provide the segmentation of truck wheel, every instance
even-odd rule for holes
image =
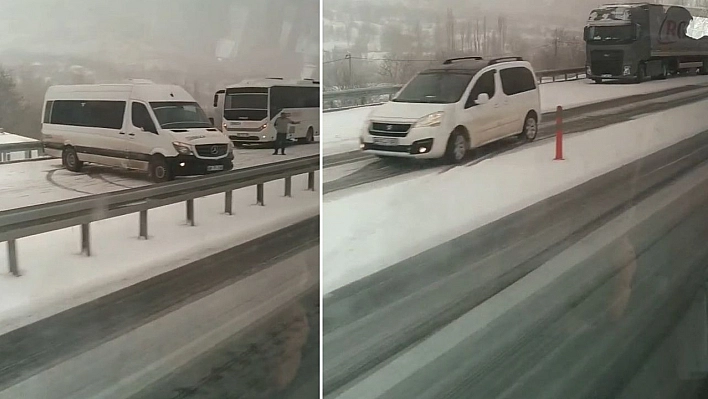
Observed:
[[[662,70],[661,74],[657,76],[658,81],[659,80],[666,80],[669,74],[668,67],[666,63],[662,63]]]
[[[149,166],[149,175],[152,180],[157,183],[170,181],[175,179],[172,171],[169,166],[166,160],[163,156],[155,155],[151,160]]]
[[[62,162],[66,169],[72,172],[80,172],[83,166],[83,162],[79,160],[76,150],[72,147],[68,146],[63,150],[62,157]]]
[[[600,84],[603,82],[603,79],[599,78],[597,78],[592,80],[595,82],[593,83]]]
[[[645,80],[646,74],[646,67],[644,64],[640,64],[637,73],[635,80],[636,85],[637,84],[641,83]]]

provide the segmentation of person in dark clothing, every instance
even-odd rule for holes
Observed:
[[[282,112],[280,116],[275,119],[274,124],[276,131],[275,150],[273,155],[278,155],[278,150],[281,150],[281,154],[285,156],[285,150],[287,138],[288,130],[291,125],[295,125],[300,123],[290,120],[290,114],[286,112]]]

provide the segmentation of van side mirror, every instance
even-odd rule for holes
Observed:
[[[475,102],[476,105],[482,105],[488,103],[490,99],[488,94],[486,93],[480,93]]]
[[[157,130],[153,123],[151,123],[147,121],[142,121],[138,126],[141,130],[145,132],[149,132],[154,134],[158,134]]]
[[[584,39],[586,42],[590,40],[590,27],[586,26],[584,29],[583,35]]]
[[[210,117],[208,118],[213,128],[215,125],[215,121],[213,117]]]
[[[213,106],[214,108],[218,107],[218,98],[220,94],[225,94],[225,90],[218,90],[214,95],[213,102]]]
[[[634,40],[638,40],[641,36],[641,33],[642,27],[640,24],[636,24],[633,38]]]

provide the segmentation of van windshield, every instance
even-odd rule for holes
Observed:
[[[400,93],[393,101],[404,103],[454,103],[460,100],[471,80],[474,75],[465,73],[437,72],[431,72],[427,73],[422,73],[415,77]]]
[[[181,129],[200,128],[208,128],[213,126],[202,109],[196,102],[151,102],[150,104],[160,125],[162,128],[171,129],[177,128]]]

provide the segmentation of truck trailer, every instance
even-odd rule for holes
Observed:
[[[647,78],[664,79],[668,76],[697,70],[701,74],[708,74],[708,10],[648,3],[632,3],[605,5],[592,11],[584,31],[584,37],[586,44],[586,73],[588,78],[600,84],[604,79],[613,80],[631,80],[639,84]]]

